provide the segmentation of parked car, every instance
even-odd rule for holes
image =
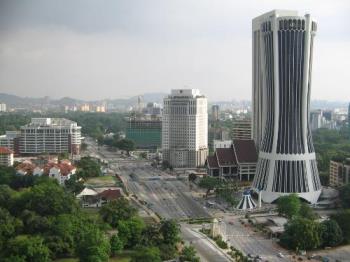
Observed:
[[[283,258],[284,256],[280,251],[277,255],[278,257]]]

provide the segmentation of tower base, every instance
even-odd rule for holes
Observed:
[[[261,191],[261,193],[262,201],[266,203],[271,203],[278,199],[279,197],[289,195],[293,193],[283,193],[275,192]],[[321,189],[317,191],[316,191],[300,193],[294,193],[296,194],[301,198],[312,204],[316,204],[318,199],[320,195],[322,190]]]

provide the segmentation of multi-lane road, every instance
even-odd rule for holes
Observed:
[[[88,154],[92,155],[99,158],[108,164],[110,169],[119,174],[129,192],[144,203],[146,207],[163,218],[181,221],[193,218],[208,218],[213,216],[202,203],[204,203],[194,197],[189,188],[188,181],[179,179],[175,176],[163,171],[152,167],[148,161],[137,160],[131,157],[122,156],[114,152],[110,152],[104,147],[97,147],[93,140],[89,140]],[[223,213],[220,224],[221,232],[224,237],[231,245],[240,250],[246,255],[250,254],[254,256],[259,255],[266,261],[290,261],[286,258],[277,257],[277,254],[282,250],[271,240],[255,234],[249,229],[239,223],[239,216],[228,213]],[[232,260],[210,240],[199,232],[197,226],[181,223],[181,229],[182,237],[187,243],[191,243],[197,250],[198,254],[203,262],[224,262]]]
[[[283,253],[286,255],[287,252],[277,245],[274,241],[263,236],[259,233],[254,232],[252,229],[241,224],[239,220],[240,217],[236,215],[224,214],[220,224],[219,222],[221,232],[224,237],[229,244],[240,250],[247,255],[250,254],[254,257],[258,255],[265,261],[290,261],[287,256],[283,257],[278,257],[277,254],[279,253]]]
[[[139,162],[140,163],[130,162],[119,166],[119,173],[124,179],[126,186],[130,192],[134,194],[139,198],[146,202],[149,208],[159,215],[164,218],[170,219],[170,218],[179,220],[193,218],[207,218],[212,216],[193,198],[186,182],[179,180],[175,177],[152,167],[151,167],[149,163]]]
[[[161,217],[180,220],[194,218],[203,218],[211,216],[201,204],[193,198],[189,190],[189,187],[186,181],[182,181],[171,175],[158,169],[151,167],[149,161],[144,161],[136,160],[131,157],[122,156],[114,152],[110,152],[104,147],[98,147],[94,140],[88,139],[87,143],[88,147],[86,154],[98,158],[107,163],[112,170],[120,175],[129,192],[134,195],[140,200],[145,201],[147,206]],[[193,226],[185,223],[181,223],[181,236],[186,243],[194,246],[196,250],[201,262],[228,262],[232,261],[229,257],[214,244],[211,240],[194,230]]]

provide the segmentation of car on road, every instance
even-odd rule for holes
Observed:
[[[280,251],[277,255],[278,257],[283,258],[284,258],[284,256]]]
[[[230,226],[231,225],[234,225],[234,222],[233,221],[229,221]]]

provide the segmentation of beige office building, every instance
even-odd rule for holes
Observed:
[[[164,105],[162,123],[162,145],[163,159],[168,161],[175,168],[191,168],[204,166],[206,158],[208,154],[208,125],[207,98],[203,95],[201,95],[198,89],[176,89],[171,91],[171,94],[164,99]]]

